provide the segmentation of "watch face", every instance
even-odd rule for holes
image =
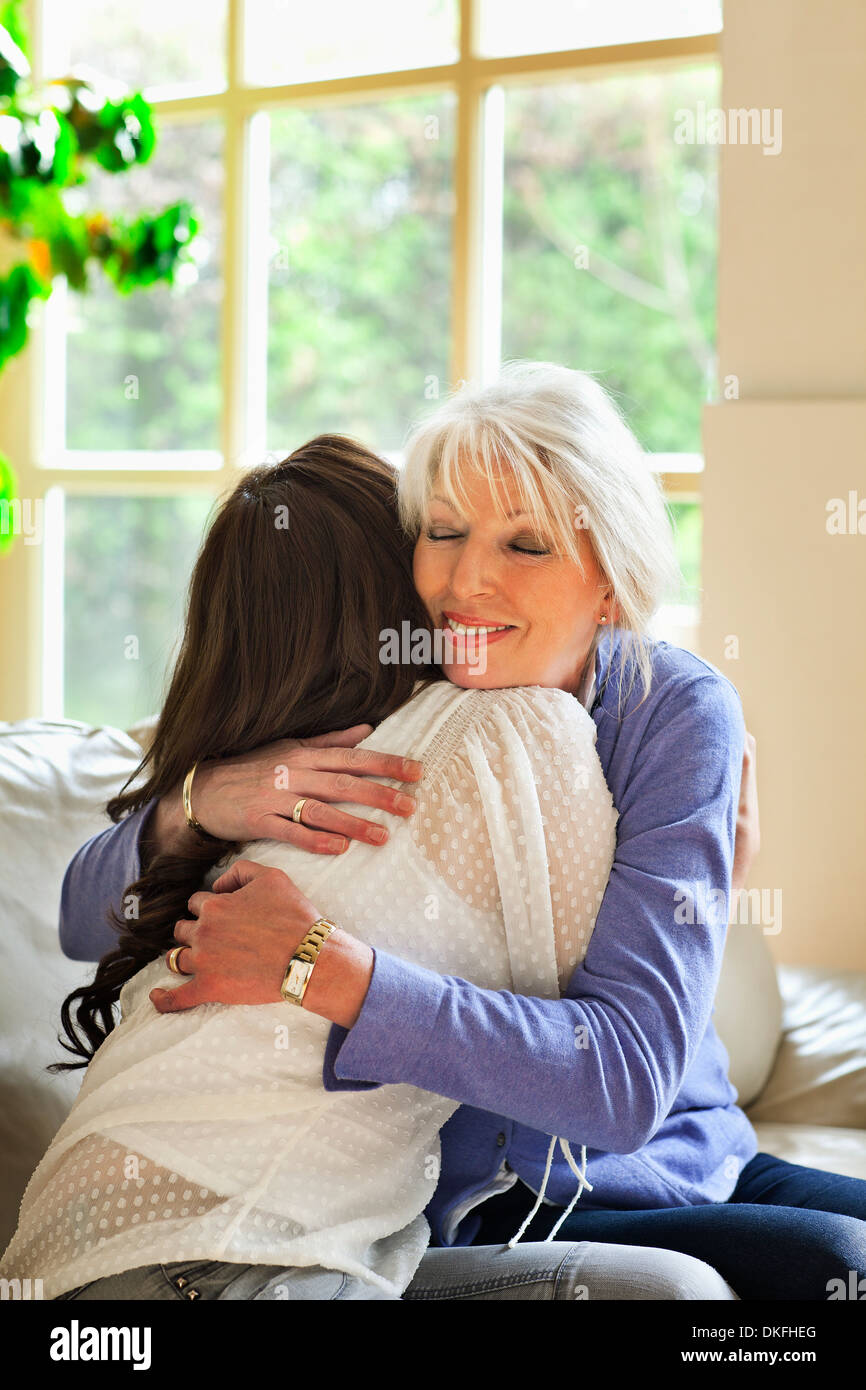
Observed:
[[[294,998],[300,998],[303,994],[304,988],[313,968],[313,963],[294,960],[290,964],[281,991],[285,997]]]

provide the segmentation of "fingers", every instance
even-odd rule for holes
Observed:
[[[373,726],[368,724],[360,724],[348,729],[329,734],[315,736],[298,740],[303,746],[324,747],[333,746],[352,747],[373,733]]]
[[[299,766],[321,771],[351,772],[357,777],[386,777],[398,781],[418,781],[423,773],[423,766],[420,761],[382,753],[369,749],[324,746],[314,751],[307,749],[297,749],[293,761]]]
[[[388,831],[384,826],[362,819],[315,799],[307,798],[301,812],[301,824],[315,830],[331,832],[336,835],[382,845],[388,838]]]
[[[285,797],[286,814],[290,816],[298,799],[302,796],[322,802],[344,802],[367,806],[401,816],[408,816],[414,812],[416,805],[415,799],[403,791],[341,771],[326,772],[311,769],[293,774],[292,789]],[[305,806],[301,817],[306,824],[316,824],[309,812],[309,806]]]
[[[302,824],[294,822],[286,816],[278,814],[272,814],[265,817],[262,822],[262,827],[268,837],[286,843],[290,843],[309,852],[321,854],[343,853],[348,847],[349,840],[342,835],[327,831],[307,827]],[[308,810],[305,805],[301,816],[306,816]]]
[[[214,896],[212,892],[201,890],[192,895],[188,901],[188,907],[195,917],[199,917],[206,901]]]
[[[217,892],[235,891],[245,886],[263,875],[282,871],[270,866],[242,858],[234,862],[212,886],[211,890],[199,890],[188,899],[188,907],[195,916],[199,917],[205,904],[215,898]],[[222,886],[217,889],[217,882]]]
[[[206,1002],[201,997],[201,988],[194,979],[189,982],[174,989],[157,988],[151,991],[149,997],[159,1013],[177,1012],[197,1006],[200,1002]]]
[[[182,919],[175,923],[174,933],[174,937],[177,944],[183,944],[190,948],[193,944],[193,933],[198,924],[197,922],[186,919]]]
[[[238,859],[212,884],[211,893],[221,893],[234,891],[244,886],[263,873],[268,871],[268,866],[245,859]],[[190,904],[192,909],[192,898]]]

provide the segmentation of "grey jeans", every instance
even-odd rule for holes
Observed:
[[[712,1300],[737,1301],[737,1295],[711,1266],[690,1256],[659,1248],[600,1243],[557,1241],[519,1244],[510,1250],[499,1245],[428,1249],[402,1300],[410,1301],[579,1300]],[[152,1300],[303,1301],[395,1300],[358,1278],[322,1268],[245,1265],[200,1260],[135,1268],[59,1294],[58,1300]]]

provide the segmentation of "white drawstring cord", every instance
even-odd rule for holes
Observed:
[[[572,1171],[578,1178],[581,1185],[581,1189],[592,1191],[593,1187],[588,1181],[585,1174],[586,1166],[586,1148],[583,1144],[581,1147],[581,1156],[582,1168],[578,1168],[571,1153],[569,1142],[560,1138],[559,1142],[565,1157]]]
[[[568,1142],[560,1138],[559,1142],[567,1162],[579,1180],[579,1185],[576,1192],[569,1205],[562,1214],[551,1231],[545,1239],[546,1242],[553,1240],[561,1226],[573,1210],[584,1189],[592,1191],[592,1186],[586,1179],[586,1147],[581,1145],[581,1156],[582,1170],[577,1168],[572,1156]]]
[[[522,1236],[541,1206],[551,1169],[554,1150],[557,1141],[556,1136],[552,1136],[548,1152],[546,1166],[542,1185],[535,1204],[523,1222],[518,1231],[508,1242],[506,1248],[513,1248],[515,1244],[519,1242]]]
[[[578,1188],[570,1203],[546,1238],[544,1243],[553,1239],[563,1223],[571,1213],[584,1189],[592,1191],[592,1186],[586,1178],[586,1147],[581,1145],[581,1155],[582,1169],[578,1168],[573,1158],[568,1142],[560,1137],[558,1141],[571,1170],[579,1180]],[[508,1242],[506,1248],[513,1248],[519,1241],[540,1208],[544,1197],[551,1170],[554,1151],[557,1141],[557,1136],[553,1136],[548,1151],[546,1165],[542,1185],[534,1205],[516,1233]]]

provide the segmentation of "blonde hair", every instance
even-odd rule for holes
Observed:
[[[524,511],[583,571],[577,531],[586,530],[604,582],[612,591],[611,626],[624,633],[623,664],[631,669],[630,691],[639,673],[646,699],[652,680],[650,622],[663,598],[680,579],[671,524],[658,478],[651,472],[642,449],[613,399],[589,373],[549,363],[515,361],[505,364],[495,382],[482,387],[460,387],[409,433],[398,484],[399,515],[404,529],[414,539],[420,532],[435,483],[443,488],[448,499],[465,508],[466,473],[485,474],[499,512],[505,516],[505,497],[500,488],[503,465],[511,471]]]

